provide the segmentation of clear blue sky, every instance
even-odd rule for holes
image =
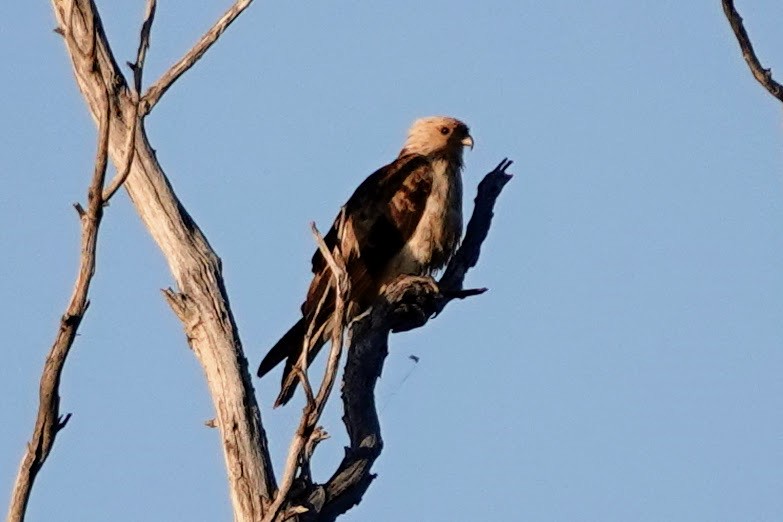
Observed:
[[[783,144],[781,107],[751,79],[717,1],[476,2],[436,0],[428,2],[257,2],[202,61],[169,92],[148,120],[149,135],[170,180],[224,261],[227,284],[247,355],[254,365],[295,318],[308,281],[309,220],[326,227],[351,190],[371,171],[394,158],[411,120],[429,114],[452,114],[470,123],[477,147],[466,158],[466,211],[479,178],[506,155],[515,160],[515,177],[499,200],[496,222],[469,285],[490,287],[488,294],[454,304],[423,330],[394,336],[379,393],[386,449],[374,469],[380,476],[346,521],[774,521],[783,518]],[[65,370],[62,409],[74,414],[35,486],[29,521],[230,520],[230,508],[217,434],[201,424],[214,415],[201,372],[159,290],[172,283],[163,260],[122,192],[106,212],[90,309]],[[0,367],[0,489],[4,505],[34,418],[39,374],[75,276],[79,227],[71,203],[84,200],[95,148],[95,128],[79,95],[48,2],[5,2],[0,9],[0,96],[4,104],[0,135],[0,220],[3,363]],[[145,78],[151,81],[186,50],[229,2],[160,2]],[[783,76],[782,9],[777,1],[738,2],[762,60]],[[143,0],[97,1],[119,62],[133,59]],[[280,466],[300,407],[271,411],[278,374],[256,383],[275,460]],[[345,438],[336,403],[324,420],[333,437],[319,448],[315,472],[323,480],[341,457]],[[413,353],[422,359],[402,386]]]

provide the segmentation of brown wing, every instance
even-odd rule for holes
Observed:
[[[340,216],[323,239],[331,251],[339,242],[351,283],[351,294],[353,303],[349,304],[348,316],[361,312],[376,297],[382,274],[387,264],[402,248],[416,229],[431,191],[433,174],[429,161],[423,156],[411,154],[403,156],[369,176],[356,190],[344,207],[345,221],[343,229],[338,231]],[[308,327],[315,333],[306,347],[308,366],[331,334],[331,322],[335,299],[331,273],[319,250],[312,258],[313,279],[302,307],[303,316],[275,345],[266,355],[259,366],[258,375],[262,376],[283,360],[287,359],[283,374],[280,393],[274,406],[287,403],[293,395],[298,381],[297,374],[291,370],[301,354]],[[319,302],[323,303],[315,318]]]
[[[362,308],[370,304],[378,289],[378,279],[383,273],[388,263],[402,248],[414,232],[421,217],[432,188],[432,166],[424,156],[408,153],[370,175],[356,190],[345,205],[345,227],[341,236],[337,230],[339,216],[325,237],[326,245],[332,250],[339,240],[351,282],[353,300]],[[318,301],[330,284],[331,275],[321,253],[317,250],[312,260],[312,267],[315,275],[302,308],[303,315],[308,319],[315,311]]]

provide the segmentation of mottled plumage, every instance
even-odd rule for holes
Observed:
[[[401,274],[426,275],[444,266],[456,249],[462,234],[462,187],[461,176],[463,147],[474,145],[468,127],[457,119],[446,117],[429,117],[415,121],[396,160],[373,173],[361,183],[344,206],[344,226],[342,232],[337,230],[339,217],[323,239],[331,250],[339,243],[351,283],[351,300],[347,308],[348,318],[354,317],[371,305],[384,286]],[[315,334],[308,349],[308,364],[331,335],[331,321],[334,308],[334,292],[331,273],[320,252],[316,251],[312,259],[313,279],[302,307],[302,318],[278,341],[261,362],[257,375],[262,376],[286,358],[281,391],[274,406],[287,403],[292,396],[298,379],[291,370],[302,352],[308,324],[313,323]],[[314,317],[323,294],[327,294],[318,316]]]

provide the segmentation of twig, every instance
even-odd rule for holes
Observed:
[[[305,432],[309,415],[305,412],[301,417],[299,425],[289,448],[279,489],[276,493],[273,502],[270,504],[262,522],[271,522],[275,520],[287,498],[288,493],[293,483],[297,466],[302,452],[309,437]],[[305,407],[306,411],[309,406],[309,402]]]
[[[129,175],[135,153],[135,144],[137,129],[142,117],[139,111],[143,72],[147,52],[150,44],[150,35],[156,11],[156,0],[147,0],[144,20],[141,27],[136,58],[134,63],[127,63],[133,73],[134,78],[132,96],[134,107],[131,115],[132,119],[125,146],[126,156],[122,163],[123,167],[104,191],[103,198],[106,205],[123,184]]]
[[[763,67],[755,53],[750,39],[744,27],[743,20],[741,16],[735,8],[733,0],[722,0],[722,4],[723,10],[730,24],[741,49],[744,58],[751,72],[756,80],[774,97],[783,103],[783,85],[774,80],[770,69]]]
[[[147,91],[141,99],[141,113],[144,115],[148,114],[174,82],[197,62],[218,39],[221,35],[254,0],[237,0],[224,14],[198,41],[184,56],[160,77]]]
[[[318,426],[314,429],[304,447],[300,464],[301,475],[303,479],[309,482],[312,482],[312,477],[310,465],[310,461],[317,445],[322,441],[328,439],[330,436],[323,427]]]
[[[345,303],[349,300],[350,284],[344,259],[339,247],[335,249],[334,253],[330,253],[323,239],[314,223],[311,223],[312,231],[321,252],[332,272],[335,285],[336,302],[332,322],[334,326],[332,330],[331,348],[324,375],[316,401],[316,411],[313,425],[317,422],[330,395],[335,380],[343,345],[343,335],[345,323]],[[343,209],[337,222],[338,237],[342,237],[345,217]]]
[[[122,163],[123,167],[117,174],[106,189],[104,189],[102,199],[107,206],[111,199],[122,186],[130,173],[135,153],[135,143],[138,124],[140,117],[139,112],[138,99],[137,97],[134,109],[132,112],[132,119],[131,126],[129,130],[126,142],[126,156]]]
[[[486,288],[476,288],[472,289],[454,290],[447,289],[441,290],[441,294],[444,298],[449,299],[465,299],[465,298],[483,294],[489,289]]]
[[[307,403],[304,407],[300,422],[289,449],[279,489],[262,522],[272,522],[278,515],[288,498],[298,466],[305,472],[309,469],[309,462],[312,452],[307,449],[314,448],[313,435],[317,429],[317,424],[329,397],[335,380],[343,345],[343,333],[345,325],[345,303],[348,299],[350,287],[344,260],[338,246],[334,252],[330,252],[315,224],[311,223],[312,233],[320,251],[331,271],[335,287],[335,308],[332,318],[332,330],[331,347],[325,371],[317,397],[312,399],[312,390],[309,390]],[[301,365],[307,363],[307,354],[303,353],[297,364],[301,372],[300,381],[309,388],[309,382]],[[344,217],[342,213],[338,225],[338,230],[342,230]],[[308,346],[306,341],[305,353]]]
[[[310,437],[305,446],[303,458],[303,461],[309,462],[311,458],[314,453],[316,446],[322,441],[330,438],[330,436],[323,427],[317,427],[313,432]]]
[[[88,203],[86,211],[77,203],[82,230],[81,239],[81,253],[78,273],[70,300],[61,319],[59,329],[44,365],[39,388],[39,407],[33,433],[22,460],[12,493],[7,522],[23,522],[34,482],[52,449],[58,432],[64,428],[71,417],[70,412],[61,417],[59,409],[60,400],[59,387],[65,362],[75,339],[80,324],[89,306],[88,295],[92,278],[95,272],[97,236],[103,213],[102,193],[107,166],[111,115],[111,105],[108,89],[104,89],[104,110],[99,123],[99,138],[92,180],[88,190]]]
[[[143,70],[145,60],[148,48],[149,50],[151,29],[153,24],[156,10],[156,0],[147,0],[145,11],[145,17],[141,27],[136,59],[133,64],[128,64],[133,72],[134,76],[134,87],[137,94],[141,95]]]
[[[314,396],[307,372],[307,350],[305,349],[292,369],[293,373],[298,376],[306,398],[307,406],[309,409],[313,409],[315,404],[315,400]]]
[[[306,333],[303,339],[302,347],[299,358],[292,369],[292,378],[296,377],[300,380],[306,399],[309,408],[314,409],[315,405],[315,399],[309,379],[307,371],[309,364],[309,352],[310,348],[313,344],[312,340],[315,338],[320,338],[329,322],[327,321],[320,325],[317,331],[315,327],[321,311],[330,293],[330,289],[328,285],[324,290],[310,319]],[[316,241],[321,240],[320,235],[316,230]],[[311,223],[311,227],[315,228],[315,224]]]

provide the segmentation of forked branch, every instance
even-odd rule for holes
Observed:
[[[147,0],[144,19],[140,31],[139,43],[135,63],[128,63],[133,75],[133,82],[134,88],[130,93],[134,108],[131,118],[131,127],[127,134],[126,153],[125,159],[122,163],[123,167],[116,175],[109,186],[104,191],[103,198],[107,202],[124,183],[129,175],[135,149],[136,132],[139,124],[143,117],[139,109],[144,65],[147,51],[149,47],[151,30],[156,10],[156,0]]]
[[[142,98],[141,109],[143,114],[148,114],[169,88],[206,53],[222,34],[254,0],[237,0],[223,15],[199,40],[185,55],[168,70],[151,86]]]
[[[107,40],[93,0],[51,0],[61,34],[70,35],[65,41],[79,88],[95,120],[100,121],[102,86],[109,86],[112,105],[109,144],[109,156],[117,170],[139,215],[166,259],[177,287],[165,294],[183,324],[187,339],[202,366],[216,412],[215,425],[219,429],[235,522],[256,522],[262,518],[275,488],[275,480],[259,410],[223,278],[221,262],[198,226],[176,196],[147,138],[142,119],[167,88],[209,48],[223,30],[250,2],[239,2],[218,22],[208,38],[203,39],[148,92],[147,104],[139,107],[141,80],[140,70],[143,63],[154,12],[154,2],[149,0],[134,70],[132,88],[121,72]],[[85,64],[80,58],[83,49],[95,49],[96,63]],[[94,20],[95,32],[89,32],[83,20]],[[132,158],[127,175],[124,168],[128,158]]]

